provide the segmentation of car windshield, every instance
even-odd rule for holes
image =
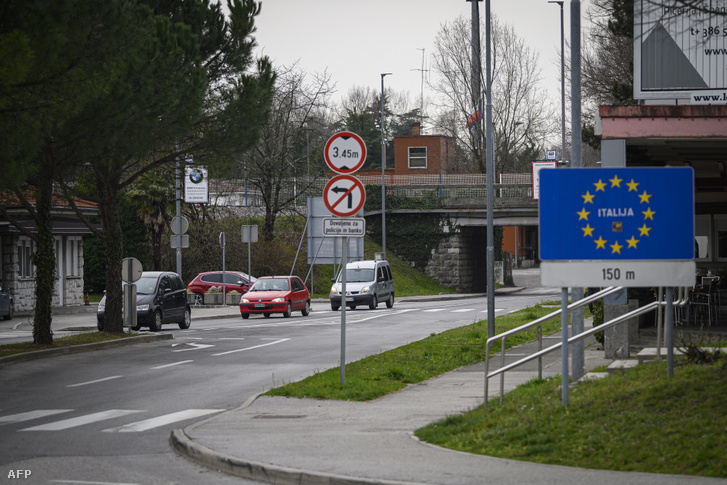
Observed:
[[[371,282],[374,278],[374,269],[354,268],[347,268],[346,272],[346,276],[347,282]],[[339,281],[341,281],[341,277],[339,275]]]
[[[249,291],[288,291],[290,288],[289,280],[286,278],[266,278],[264,279],[260,279],[255,282]]]
[[[151,294],[155,293],[157,281],[158,278],[156,276],[150,277],[146,276],[142,276],[139,280],[135,282],[137,290],[137,294]]]

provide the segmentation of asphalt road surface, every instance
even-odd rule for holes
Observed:
[[[237,407],[263,391],[338,365],[341,353],[341,312],[331,312],[329,304],[317,303],[308,318],[296,313],[292,318],[254,316],[244,321],[239,317],[204,320],[197,311],[189,331],[166,325],[162,331],[174,334],[174,339],[0,366],[0,474],[7,478],[19,471],[32,473],[23,483],[165,484],[174,483],[236,484],[253,483],[202,468],[176,455],[167,443],[171,431]],[[394,308],[362,309],[346,312],[346,361],[350,362],[453,328],[487,318],[487,301],[485,297],[453,301],[397,302]],[[496,298],[496,316],[548,300],[558,299],[560,292],[533,287],[516,294]],[[93,313],[78,318],[94,320]]]

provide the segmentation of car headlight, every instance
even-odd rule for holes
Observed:
[[[331,294],[338,294],[338,291],[336,286],[332,286],[331,290]]]
[[[246,303],[244,304],[250,303],[249,299],[245,298],[241,298],[240,304],[241,303]]]
[[[272,303],[281,303],[285,302],[285,298],[279,297],[281,298],[276,298],[271,300]]]
[[[142,311],[149,311],[149,305],[147,304],[143,304],[145,305],[137,305],[137,312]]]
[[[105,302],[101,302],[103,303],[99,303],[98,308],[98,312],[104,312],[105,310]]]
[[[361,289],[361,293],[368,293],[370,289],[370,287],[369,286],[365,286]]]

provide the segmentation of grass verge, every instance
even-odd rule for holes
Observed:
[[[340,386],[340,368],[336,367],[313,375],[301,381],[287,384],[269,391],[267,395],[362,401],[371,400],[401,389],[410,384],[420,382],[463,366],[475,364],[484,360],[487,331],[486,320],[449,330],[383,353],[371,356],[346,365],[346,386]],[[551,313],[557,309],[536,306],[496,318],[496,333],[500,333]],[[506,340],[508,348],[535,339],[537,330],[533,329]],[[552,319],[543,324],[543,335],[554,332],[560,329],[560,319]]]
[[[418,430],[415,434],[424,441],[455,450],[509,459],[587,468],[656,473],[727,477],[727,462],[722,453],[727,447],[727,415],[724,411],[724,397],[727,393],[727,359],[723,358],[716,363],[707,365],[690,364],[684,359],[678,359],[673,377],[667,378],[665,361],[642,366],[595,381],[581,382],[569,392],[569,407],[565,409],[561,406],[560,378],[532,381],[505,395],[503,406],[493,399],[487,410],[479,408],[463,415],[451,417]]]
[[[38,345],[31,342],[24,342],[4,345],[0,345],[0,357],[4,357],[17,354],[50,349],[55,348],[69,347],[93,343],[116,340],[136,336],[139,334],[133,333],[114,334],[103,332],[89,332],[87,333],[81,333],[59,338],[53,338],[53,345]]]

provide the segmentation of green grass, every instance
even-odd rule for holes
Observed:
[[[449,330],[383,353],[371,356],[346,365],[345,387],[340,385],[340,368],[336,367],[313,375],[301,381],[287,384],[269,391],[268,395],[363,401],[374,399],[401,389],[410,383],[417,383],[460,367],[484,361],[487,332],[486,320],[469,325]],[[496,333],[500,333],[551,313],[556,309],[537,306],[496,318]],[[508,348],[536,338],[536,330],[532,329],[506,340]],[[546,322],[543,327],[543,334],[555,332],[560,328],[560,319],[556,318]]]
[[[139,335],[134,333],[114,334],[103,332],[89,332],[87,333],[81,333],[59,338],[53,338],[53,345],[37,345],[32,342],[24,342],[4,345],[0,345],[0,357],[29,352],[80,345],[115,340]]]
[[[452,293],[456,291],[441,285],[412,267],[407,263],[396,257],[393,253],[389,252],[386,257],[391,266],[393,276],[396,298],[401,297],[419,295],[434,295],[442,293]],[[314,267],[313,298],[328,298],[333,276],[333,265],[317,265]],[[364,244],[364,258],[368,260],[374,259],[376,253],[382,253],[382,247],[367,237]]]
[[[548,380],[536,380],[520,387],[505,396],[502,406],[494,399],[485,411],[482,407],[463,415],[451,417],[418,430],[415,434],[422,440],[454,450],[516,460],[589,468],[641,472],[727,477],[727,461],[724,456],[727,445],[727,415],[724,408],[724,397],[727,393],[727,359],[723,358],[715,364],[701,365],[687,363],[686,359],[678,360],[673,377],[667,377],[666,362],[643,365],[627,372],[613,375],[601,380],[582,382],[570,389],[568,409],[561,405],[560,377]]]

